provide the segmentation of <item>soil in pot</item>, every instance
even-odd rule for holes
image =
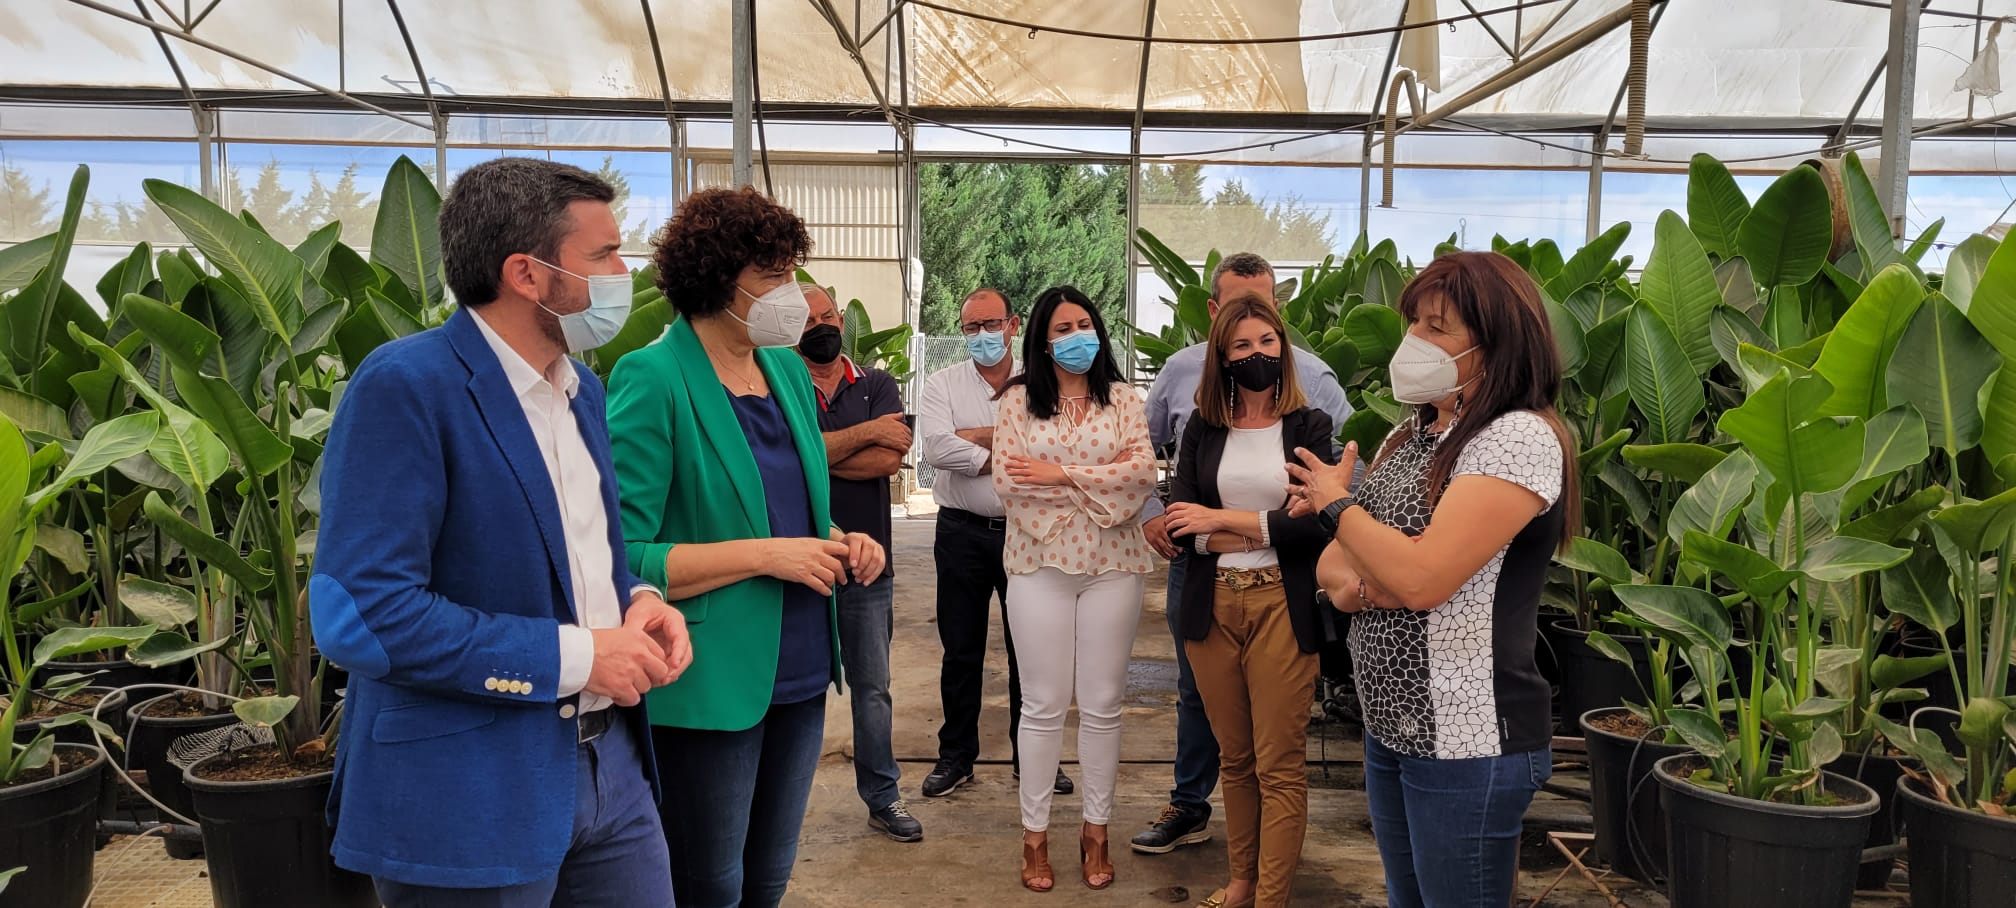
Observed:
[[[326,805],[332,781],[331,762],[325,754],[308,763],[289,763],[275,746],[267,745],[207,757],[188,769],[184,781],[193,792],[202,830],[215,904],[220,908],[284,905],[302,908],[360,908],[378,905],[370,878],[335,866],[330,853],[334,832],[326,823]]]
[[[194,819],[194,806],[183,780],[183,768],[174,764],[169,757],[170,746],[185,735],[211,731],[237,723],[237,717],[226,706],[221,712],[205,708],[201,694],[178,692],[151,699],[132,708],[132,729],[128,736],[128,769],[146,772],[148,791],[174,812]],[[171,857],[186,860],[202,856],[200,843],[164,839],[164,847]]]
[[[1661,759],[1654,769],[1667,819],[1669,870],[1667,889],[1671,908],[1848,908],[1852,904],[1861,853],[1868,836],[1869,823],[1882,804],[1875,793],[1854,780],[1830,773],[1822,775],[1831,803],[1820,807],[1750,800],[1696,785],[1687,778],[1703,764],[1697,756],[1686,754]]]
[[[1598,856],[1615,871],[1642,882],[1655,883],[1664,878],[1667,862],[1667,845],[1658,785],[1650,779],[1653,766],[1661,759],[1691,750],[1684,744],[1666,744],[1664,733],[1628,710],[1620,707],[1588,712],[1579,719],[1590,763],[1591,808]]]
[[[0,787],[0,867],[27,867],[26,871],[14,877],[0,896],[0,908],[79,908],[86,903],[92,887],[101,778],[106,773],[107,757],[97,748],[63,744],[55,750],[62,769],[60,774],[49,767],[27,773],[12,784]]]
[[[48,720],[77,712],[89,713],[96,709],[99,719],[123,738],[125,732],[127,696],[123,690],[95,686],[86,688],[62,700],[39,695],[28,713],[16,727],[16,742],[24,744],[35,736]],[[52,734],[59,743],[96,747],[100,743],[87,725],[75,724],[57,728]],[[104,743],[117,752],[116,744],[109,740]],[[6,698],[0,698],[0,705],[4,705]],[[100,709],[100,702],[110,700]]]
[[[1992,817],[1976,811],[1961,810],[1931,798],[1915,780],[1901,778],[1896,789],[1897,808],[1909,849],[1912,904],[1926,908],[2007,908],[2016,890],[2016,820]]]
[[[1895,792],[1898,781],[1904,777],[1909,758],[1883,746],[1878,752],[1845,754],[1825,767],[1827,771],[1854,779],[1877,793],[1882,800],[1882,807],[1872,819],[1870,830],[1865,846],[1871,848],[1893,844],[1897,839],[1897,808]],[[1879,890],[1887,886],[1896,863],[1895,858],[1862,863],[1858,873],[1857,888],[1864,891]]]

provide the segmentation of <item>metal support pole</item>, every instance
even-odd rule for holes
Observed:
[[[1139,229],[1139,204],[1141,193],[1141,150],[1147,85],[1153,42],[1143,41],[1140,52],[1135,114],[1131,130],[1125,203],[1127,228],[1124,249],[1125,278],[1123,286],[1126,317],[1128,325],[1138,324],[1137,261],[1136,239]],[[1158,0],[1147,0],[1142,35],[1152,39]],[[1125,371],[1131,378],[1135,370],[1134,356],[1125,359]],[[1129,348],[1134,347],[1130,337]]]
[[[1897,2],[1890,6],[1889,52],[1886,56],[1884,114],[1882,131],[1879,191],[1889,218],[1893,237],[1903,237],[1907,208],[1918,39],[1921,7],[1915,2]]]
[[[1607,128],[1598,133],[1594,141],[1594,153],[1590,154],[1589,183],[1585,232],[1585,244],[1594,241],[1602,232],[1601,214],[1601,205],[1605,155],[1603,150],[1607,142]]]
[[[754,60],[752,51],[754,41],[752,0],[729,0],[732,4],[732,68],[732,181],[738,187],[752,185],[752,128]]]
[[[199,174],[201,195],[213,202],[222,202],[217,182],[217,170],[214,152],[214,142],[217,118],[215,110],[201,105],[193,105],[192,110],[198,141],[200,164]]]

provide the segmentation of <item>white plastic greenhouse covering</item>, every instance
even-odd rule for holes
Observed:
[[[1141,34],[1154,36],[1142,105],[1150,111],[1302,114],[1364,112],[1380,108],[1385,63],[1407,0],[935,0],[907,4],[898,22],[875,32],[862,51],[884,96],[922,108],[1134,110],[1140,81]],[[672,102],[727,101],[730,91],[730,4],[721,0],[648,0],[658,33],[646,27],[643,3],[626,0],[407,0],[396,4],[421,65],[439,94],[492,98],[664,101],[651,46],[656,37]],[[1888,10],[1840,0],[1672,0],[1650,41],[1649,122],[1748,129],[1837,123],[1847,116],[1886,46]],[[321,85],[363,93],[416,93],[417,77],[391,3],[364,0],[103,0],[102,7],[171,24],[209,12],[192,34]],[[69,0],[7,0],[0,4],[0,85],[103,88],[181,88],[154,37],[143,27]],[[1407,32],[1401,63],[1439,59],[1438,95],[1451,98],[1507,67],[1509,47],[1527,54],[1629,5],[1624,0],[1413,0],[1422,20],[1508,10]],[[877,95],[815,0],[760,0],[756,5],[761,90],[767,104],[874,105]],[[1470,111],[1502,127],[1590,124],[1609,116],[1627,65],[1628,29],[1621,28]],[[1952,84],[1973,56],[1986,29],[1973,18],[1938,18],[1936,11],[2016,15],[2016,0],[1932,2],[1921,33],[1915,116],[1922,123],[1970,116],[1970,99]],[[168,47],[193,91],[297,92],[300,83],[172,39]],[[849,32],[867,33],[890,11],[891,0],[826,0]],[[1861,120],[1881,118],[1880,91],[1860,107]],[[891,44],[900,32],[908,64],[899,66]],[[1296,38],[1311,40],[1232,44],[1218,42]]]

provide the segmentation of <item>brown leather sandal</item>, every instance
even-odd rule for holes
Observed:
[[[1095,840],[1086,831],[1093,828],[1091,824],[1087,824],[1081,831],[1080,850],[1082,878],[1088,888],[1096,891],[1109,888],[1117,878],[1108,851],[1109,844],[1108,840]],[[1102,875],[1106,877],[1104,882],[1095,884],[1092,877]]]
[[[1224,889],[1219,889],[1196,906],[1196,908],[1253,908],[1257,897],[1250,897],[1242,902],[1234,903],[1227,902],[1228,890]]]
[[[1022,886],[1033,892],[1046,893],[1054,888],[1055,876],[1048,855],[1047,834],[1037,844],[1032,845],[1025,836],[1022,846],[1022,865],[1020,873]],[[1048,885],[1038,886],[1032,881],[1044,878],[1051,881]]]

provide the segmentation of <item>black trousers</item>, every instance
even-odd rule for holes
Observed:
[[[989,519],[969,512],[947,508],[939,510],[934,547],[937,576],[936,611],[938,629],[944,652],[941,674],[941,697],[945,718],[939,732],[939,758],[971,765],[980,755],[978,724],[981,711],[990,608],[997,596],[1001,603],[1004,640],[1007,650],[1010,699],[1009,724],[1012,749],[1019,730],[1022,694],[1013,641],[1007,630],[1007,578],[1004,565],[1005,528],[1000,518]],[[1019,767],[1019,752],[1013,753]]]

